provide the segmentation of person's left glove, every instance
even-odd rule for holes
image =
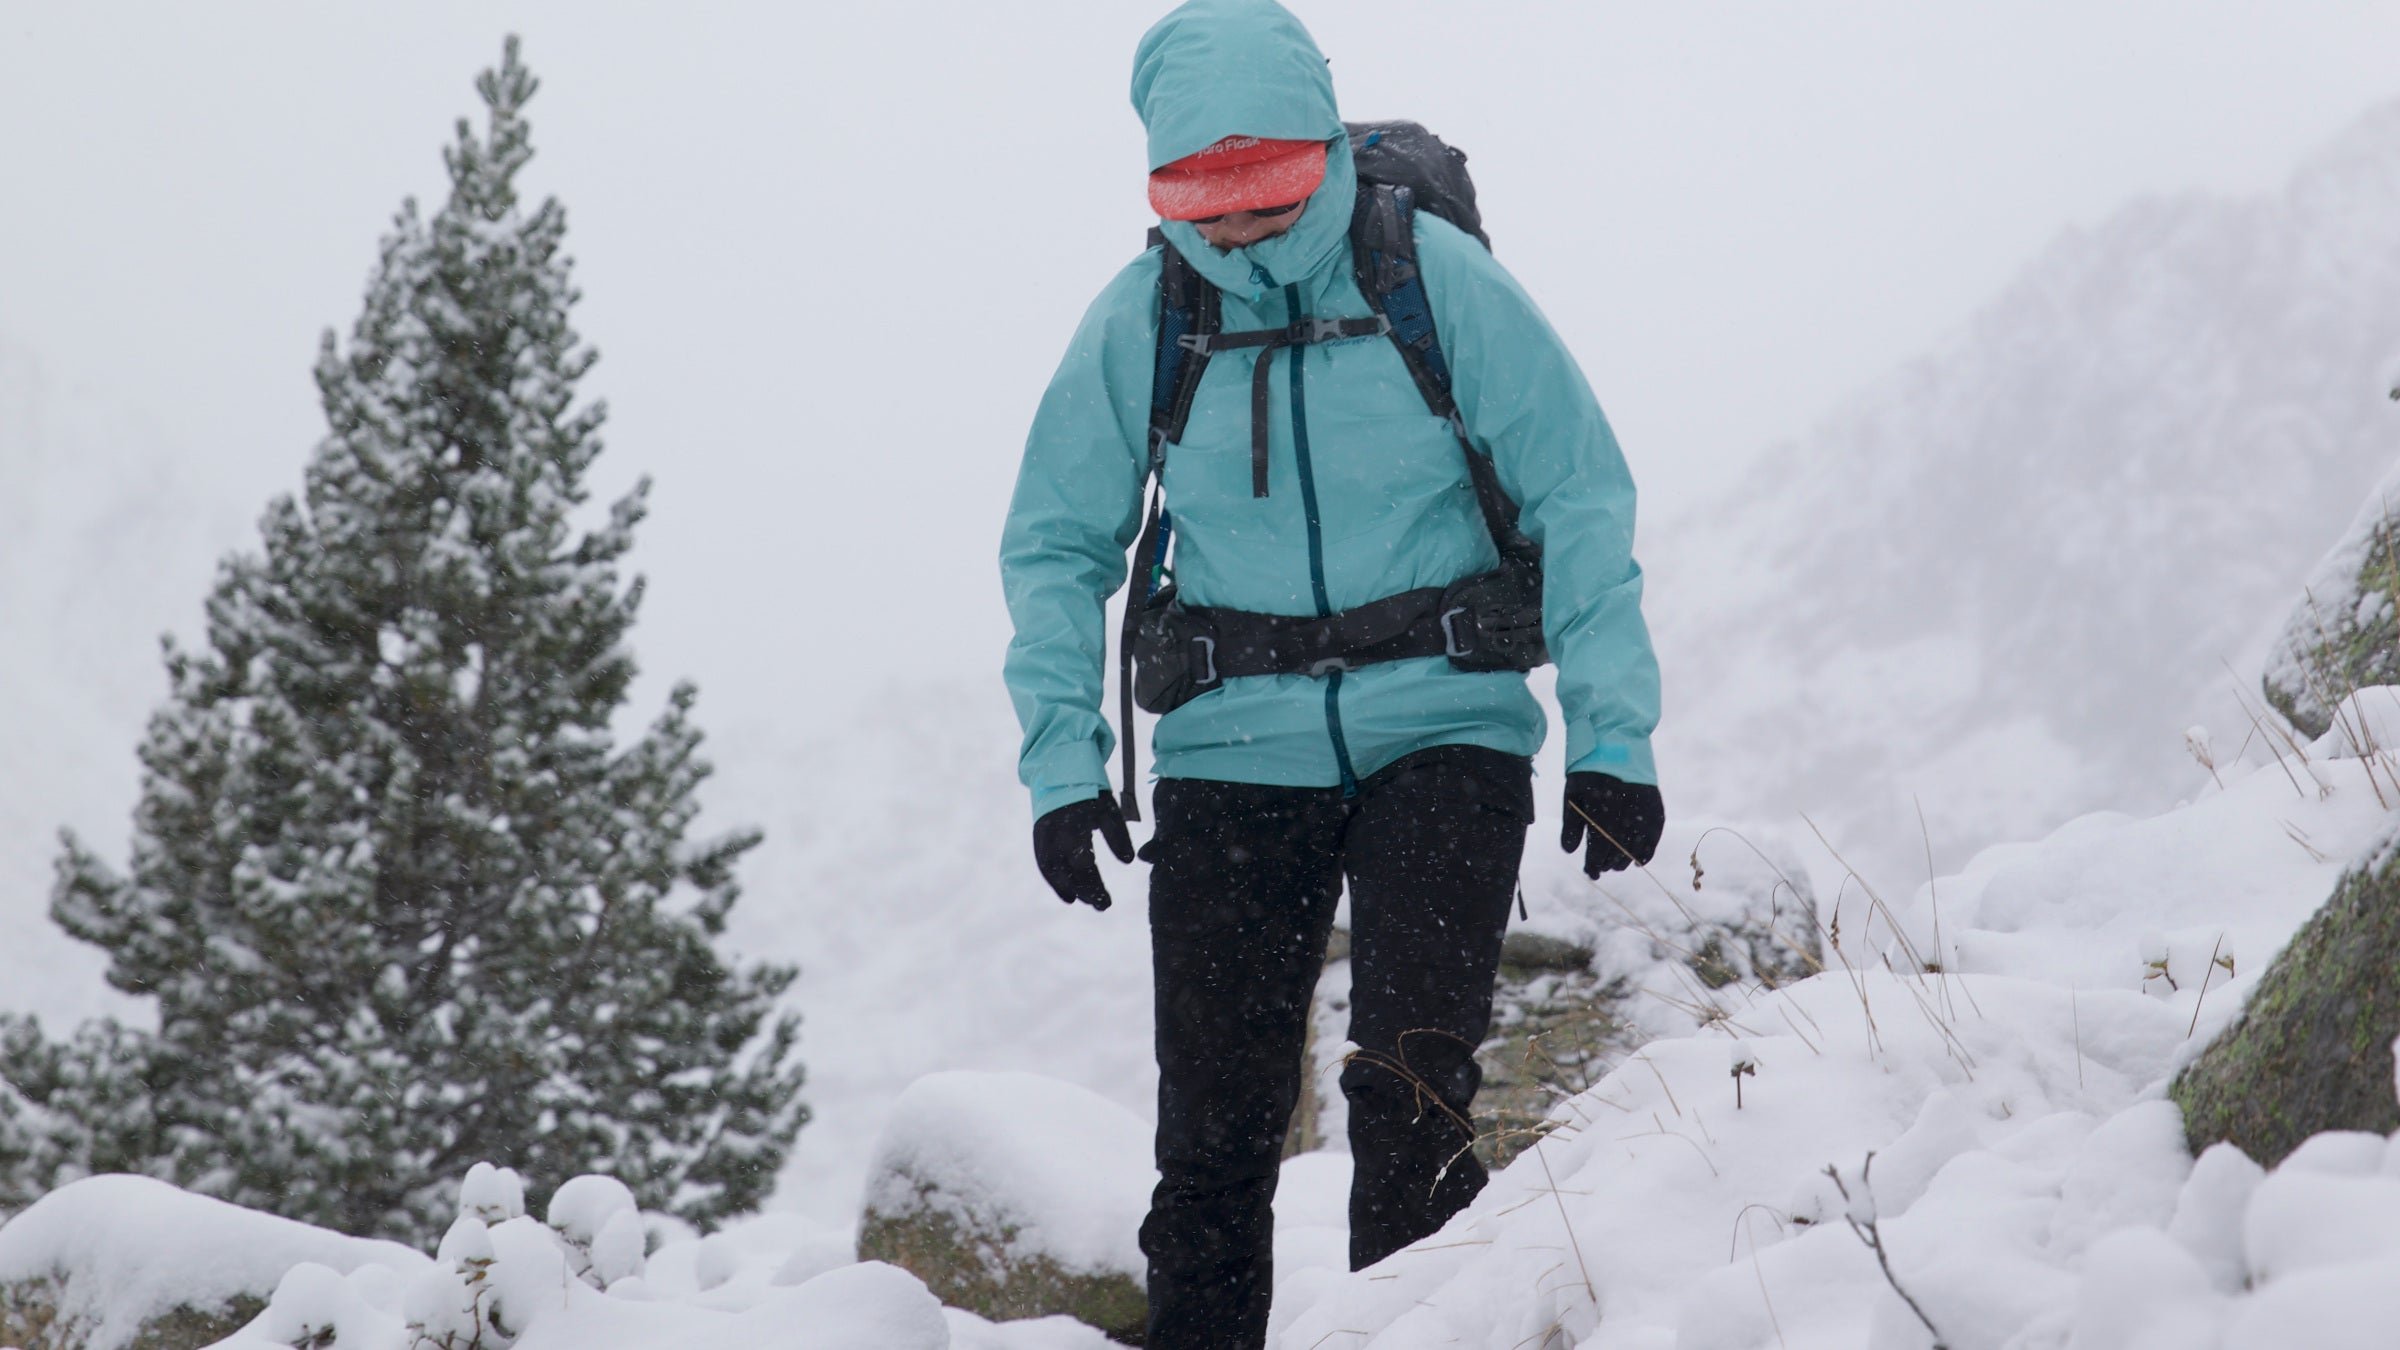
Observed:
[[[1585,771],[1567,774],[1562,849],[1573,854],[1590,835],[1583,866],[1587,876],[1595,879],[1604,871],[1619,871],[1631,864],[1648,864],[1655,854],[1664,830],[1663,797],[1656,786],[1625,782],[1607,774]]]
[[[1094,831],[1100,832],[1119,861],[1131,864],[1136,856],[1121,808],[1109,791],[1103,790],[1097,797],[1057,808],[1036,820],[1033,827],[1034,852],[1041,875],[1065,903],[1086,902],[1096,910],[1104,911],[1113,903],[1098,871],[1092,837]]]

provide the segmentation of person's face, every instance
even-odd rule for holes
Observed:
[[[1288,231],[1304,214],[1307,203],[1301,202],[1276,214],[1242,211],[1191,222],[1206,242],[1221,252],[1246,246]]]

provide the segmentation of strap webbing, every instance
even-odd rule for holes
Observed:
[[[1227,350],[1256,347],[1273,348],[1387,335],[1393,331],[1393,321],[1379,316],[1361,318],[1327,319],[1305,317],[1281,328],[1185,335],[1179,342],[1184,349],[1205,355]]]
[[[1126,821],[1138,822],[1142,819],[1136,787],[1133,648],[1140,615],[1150,597],[1153,583],[1164,565],[1164,550],[1162,510],[1163,485],[1153,488],[1150,475],[1144,475],[1145,521],[1132,557],[1119,638],[1120,667],[1119,736],[1121,779],[1120,805]]]
[[[1474,446],[1454,399],[1450,366],[1441,346],[1430,303],[1415,258],[1413,194],[1407,187],[1363,183],[1353,222],[1354,275],[1362,294],[1388,324],[1392,340],[1430,411],[1448,422],[1464,455],[1479,508],[1500,556],[1538,567],[1543,550],[1520,529],[1520,510],[1499,482],[1492,460]]]
[[[1251,398],[1251,456],[1253,499],[1263,499],[1269,495],[1269,430],[1271,414],[1271,384],[1272,362],[1277,345],[1261,345],[1253,363]]]
[[[1188,605],[1184,611],[1198,630],[1206,632],[1215,643],[1210,655],[1217,679],[1280,674],[1322,675],[1388,661],[1445,654],[1452,646],[1445,636],[1440,609],[1447,588],[1429,587],[1407,591],[1324,617],[1275,615]]]
[[[1120,704],[1118,722],[1122,811],[1128,821],[1141,821],[1136,777],[1133,659],[1133,638],[1157,577],[1163,574],[1167,544],[1163,497],[1163,466],[1166,446],[1180,439],[1210,353],[1208,341],[1217,331],[1221,306],[1220,294],[1154,229],[1150,243],[1161,248],[1160,321],[1155,364],[1147,461],[1143,467],[1144,524],[1130,563],[1119,641]]]
[[[1282,348],[1385,335],[1394,331],[1392,320],[1379,316],[1332,320],[1303,317],[1280,329],[1184,333],[1174,339],[1178,346],[1203,360],[1220,351],[1257,349],[1253,367],[1251,401],[1251,452],[1253,496],[1260,499],[1269,496],[1269,429],[1271,425],[1271,355]]]
[[[1211,351],[1209,343],[1218,330],[1222,299],[1215,287],[1198,274],[1172,245],[1161,242],[1161,316],[1152,394],[1150,473],[1159,471],[1164,445],[1180,440]]]

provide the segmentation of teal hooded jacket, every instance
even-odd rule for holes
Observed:
[[[1173,573],[1188,604],[1316,616],[1490,569],[1498,561],[1455,436],[1426,406],[1389,339],[1375,338],[1222,355],[1208,362],[1182,440],[1167,447],[1162,482],[1174,525]],[[1568,767],[1655,784],[1650,736],[1658,718],[1659,676],[1640,608],[1643,575],[1631,556],[1636,491],[1616,441],[1573,357],[1517,282],[1473,238],[1423,211],[1415,222],[1419,260],[1464,423],[1545,551],[1545,633],[1558,668]],[[1019,769],[1037,816],[1106,791],[1114,738],[1103,712],[1107,598],[1125,581],[1142,510],[1161,255],[1154,247],[1121,270],[1087,311],[1035,415],[1002,539],[1000,574],[1015,628],[1004,671],[1024,733]],[[1296,317],[1369,317],[1372,311],[1353,279],[1348,229],[1357,182],[1325,60],[1300,22],[1272,0],[1191,0],[1150,29],[1138,46],[1132,91],[1155,169],[1232,135],[1328,141],[1328,173],[1291,230],[1240,250],[1216,251],[1186,222],[1165,222],[1165,236],[1221,293],[1224,331],[1283,327]],[[1157,775],[1290,786],[1347,787],[1404,755],[1438,744],[1472,744],[1530,757],[1545,739],[1545,718],[1522,673],[1461,673],[1441,657],[1381,663],[1344,674],[1236,677],[1159,719],[1151,746]],[[1252,360],[1273,360],[1268,496],[1253,497],[1250,456]]]

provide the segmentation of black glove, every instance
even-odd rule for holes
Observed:
[[[1132,863],[1136,856],[1122,811],[1113,796],[1104,789],[1096,798],[1057,808],[1036,820],[1033,827],[1034,852],[1041,875],[1065,903],[1080,901],[1104,912],[1112,901],[1099,874],[1092,839],[1093,831],[1101,831],[1119,861]]]
[[[1584,844],[1587,828],[1591,834],[1584,861],[1586,876],[1595,879],[1604,871],[1620,871],[1633,863],[1648,864],[1654,857],[1664,829],[1663,797],[1656,786],[1628,783],[1606,774],[1586,771],[1567,774],[1562,848],[1571,854]]]

